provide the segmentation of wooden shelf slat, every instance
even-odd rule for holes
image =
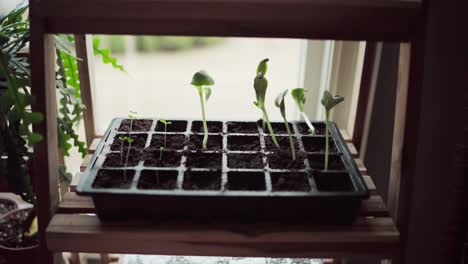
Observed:
[[[42,3],[42,12],[47,23],[47,31],[53,33],[73,33],[130,34],[181,35],[200,35],[225,36],[311,38],[322,39],[353,39],[406,41],[415,31],[421,16],[421,2],[413,0],[318,0],[143,0],[139,1],[129,0],[83,0],[79,1],[69,0],[49,0]]]
[[[150,254],[178,254],[209,255],[264,256],[273,254],[279,256],[323,256],[333,257],[344,253],[353,255],[368,254],[376,249],[384,252],[379,252],[380,256],[393,256],[398,245],[399,235],[390,217],[374,218],[359,218],[353,225],[329,226],[299,225],[287,226],[276,223],[237,224],[203,223],[197,224],[189,222],[163,222],[155,224],[136,222],[116,222],[102,225],[95,215],[61,214],[56,214],[51,221],[47,231],[47,242],[49,250],[58,251],[107,252]],[[289,250],[271,251],[269,250],[286,246]],[[380,249],[378,245],[386,245]]]

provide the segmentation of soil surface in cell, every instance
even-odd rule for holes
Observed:
[[[291,147],[290,141],[288,136],[276,136],[276,138],[281,149],[284,150],[289,150]],[[264,137],[266,146],[266,150],[270,151],[274,151],[278,150],[278,148],[274,143],[271,137],[270,136],[266,136]],[[300,150],[299,149],[299,145],[296,137],[292,136],[296,151]]]
[[[260,138],[257,136],[234,136],[232,135],[227,137],[227,146],[228,150],[235,151],[260,151],[261,148],[260,143]]]
[[[324,172],[323,172],[315,172],[313,176],[315,180],[318,191],[331,191],[329,192],[337,191],[335,192],[351,191],[353,190],[352,181],[351,183],[350,175],[347,173]]]
[[[325,123],[312,123],[315,129],[315,134],[313,135],[325,135],[326,126]],[[309,128],[306,123],[297,123],[297,127],[298,127],[300,133],[304,135],[311,135],[310,129]]]
[[[293,191],[306,192],[310,191],[310,187],[307,174],[302,172],[274,172],[270,173],[272,182],[272,187],[273,191]]]
[[[38,240],[37,234],[30,236],[23,236],[23,233],[26,227],[24,226],[29,226],[30,222],[33,218],[32,211],[28,210],[20,210],[0,220],[0,245],[8,248],[17,249],[38,245],[39,241]]]
[[[167,124],[166,128],[166,132],[186,132],[187,126],[188,121],[181,121],[169,120],[166,122],[171,122],[171,124]],[[165,125],[159,121],[158,120],[156,127],[155,126],[155,131],[160,132],[164,132],[165,130]]]
[[[0,215],[8,212],[17,208],[17,204],[15,202],[8,200],[4,199],[0,199]]]
[[[99,170],[93,183],[93,188],[115,188],[126,189],[130,187],[132,180],[134,176],[135,172],[134,170]]]
[[[257,134],[259,133],[258,128],[258,123],[256,122],[229,122],[227,123],[228,133],[240,133]]]
[[[142,170],[137,187],[140,189],[148,189],[171,190],[177,188],[177,181],[178,171],[172,170],[167,171],[163,170]]]
[[[271,125],[274,132],[274,134],[288,134],[287,131],[286,127],[284,122],[271,122]],[[264,128],[263,133],[268,134],[270,133],[266,124],[265,126],[265,130]],[[294,129],[291,123],[288,123],[292,134],[293,132],[294,134]],[[260,123],[260,127],[262,127],[261,121],[259,121]]]
[[[239,168],[258,169],[262,169],[264,168],[263,164],[262,155],[261,153],[251,154],[246,154],[230,153],[228,156],[228,167],[231,168]]]
[[[270,168],[275,169],[304,169],[305,167],[304,163],[304,159],[306,156],[304,152],[300,151],[296,152],[296,160],[292,160],[292,153],[289,151],[281,150],[268,154],[267,157],[268,163]]]
[[[169,150],[164,150],[162,151],[158,148],[151,148],[146,151],[144,166],[147,167],[178,167],[180,166],[182,154],[179,152],[177,152]]]
[[[228,180],[225,187],[229,190],[246,191],[262,191],[266,190],[265,175],[263,172],[232,172],[228,172]]]
[[[186,166],[188,168],[198,168],[217,169],[221,169],[222,163],[222,154],[220,153],[210,153],[198,152],[194,152],[192,153],[188,153],[187,157]]]
[[[218,135],[209,135],[207,145],[207,150],[217,151],[221,151],[222,149],[222,136]],[[189,148],[192,150],[202,150],[203,144],[203,135],[191,135],[189,139]]]
[[[307,157],[311,169],[314,169],[323,170],[325,165],[325,155],[323,154],[308,154]],[[340,155],[329,155],[328,165],[328,169],[331,170],[345,170],[346,168],[342,160]]]
[[[305,151],[310,152],[325,152],[326,144],[326,138],[323,136],[303,136],[302,139]],[[330,137],[329,140],[329,147],[330,153],[337,153],[338,151],[334,140]]]
[[[221,171],[192,171],[190,170],[185,172],[184,177],[183,185],[183,189],[188,190],[219,190],[221,186]]]
[[[223,124],[222,122],[214,121],[207,121],[208,132],[211,133],[221,133],[222,131]],[[201,121],[193,121],[191,131],[195,133],[204,133],[203,124],[203,122]]]
[[[127,141],[122,138],[127,136],[128,138],[129,134],[117,134],[114,138],[114,140],[111,146],[111,150],[114,151],[119,151],[122,149],[126,149],[129,145]],[[131,134],[130,137],[133,141],[131,144],[131,148],[135,148],[140,149],[144,148],[147,140],[147,134]]]
[[[131,131],[134,132],[145,132],[150,130],[153,121],[148,119],[134,119],[132,123],[130,119],[127,119],[123,120],[118,130],[118,131],[129,132],[130,130],[130,122],[132,125]]]
[[[166,138],[164,134],[153,134],[150,146],[156,148],[164,147],[166,149],[181,150],[184,148],[185,144],[185,135],[182,135],[166,134]]]
[[[125,148],[122,153],[118,152],[119,153],[111,153],[107,154],[105,160],[103,164],[103,167],[132,167],[138,165],[139,161],[144,157],[141,151],[135,149],[131,149],[129,154],[128,157],[128,162],[126,163],[127,152]]]

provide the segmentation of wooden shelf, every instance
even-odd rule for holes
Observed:
[[[53,33],[143,34],[184,35],[239,36],[332,39],[341,39],[405,41],[414,33],[421,16],[421,3],[417,0],[259,0],[102,0],[84,0],[80,1],[68,0],[53,1],[44,1],[42,11],[46,21],[46,30]]]
[[[119,222],[102,224],[96,215],[94,204],[90,197],[80,196],[73,192],[65,193],[57,211],[47,229],[47,245],[51,251],[70,251],[104,253],[108,252],[142,254],[195,255],[257,256],[284,257],[329,257],[374,256],[384,258],[397,256],[399,248],[399,234],[382,199],[377,193],[370,176],[363,176],[371,194],[368,200],[363,201],[356,223],[347,226],[291,225],[267,222],[251,224],[234,223],[192,223],[188,221],[148,223],[142,222]],[[70,188],[74,191],[82,173],[78,173],[74,178]],[[367,171],[361,160],[356,159],[362,173]],[[90,159],[86,158],[81,167],[83,171],[86,167]],[[91,146],[95,144],[101,139],[97,138]],[[355,148],[349,141],[349,147]],[[90,147],[90,154],[94,150]]]

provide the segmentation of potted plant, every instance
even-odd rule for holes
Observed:
[[[206,119],[204,106],[211,93],[210,87],[215,81],[205,72],[196,72],[192,79],[192,84],[197,89],[202,109],[202,120],[168,120],[160,118],[135,119],[129,118],[117,118],[113,120],[98,147],[77,188],[79,195],[92,195],[98,215],[104,222],[122,218],[146,218],[150,215],[154,220],[172,218],[226,218],[249,221],[264,219],[282,221],[302,221],[326,223],[350,223],[354,218],[362,200],[368,196],[368,190],[347,147],[336,126],[327,116],[327,122],[309,122],[319,133],[311,134],[309,130],[302,130],[303,122],[291,122],[287,120],[285,99],[288,94],[288,89],[278,95],[275,102],[281,113],[284,122],[270,122],[265,106],[265,98],[268,82],[265,77],[268,59],[259,63],[254,81],[256,99],[255,104],[262,112],[262,122],[252,122],[228,120],[219,121]],[[135,139],[128,162],[118,162],[122,147],[119,139],[123,135]],[[295,96],[299,107],[303,107],[305,100]],[[325,97],[328,114],[331,105]],[[132,130],[128,125],[133,124]]]

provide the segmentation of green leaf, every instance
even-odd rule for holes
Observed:
[[[30,133],[32,134],[28,135],[28,141],[29,145],[34,145],[34,144],[43,140],[43,136],[37,133]]]
[[[254,87],[256,95],[257,102],[257,106],[259,107],[263,107],[265,102],[265,98],[268,85],[268,82],[266,78],[257,76],[254,80]]]
[[[259,64],[257,68],[257,76],[261,77],[265,76],[266,72],[267,72],[268,66],[267,64],[269,60],[268,58],[264,59],[259,63]]]
[[[292,90],[291,89],[291,94],[298,107],[301,112],[304,112],[305,98],[305,90],[302,88],[296,88]]]
[[[25,112],[23,116],[24,122],[26,122],[28,124],[35,124],[41,122],[44,118],[43,114],[38,112],[29,112],[31,113]]]
[[[206,71],[202,70],[195,73],[192,78],[191,85],[198,87],[205,86],[211,86],[215,83],[213,79]]]
[[[204,90],[205,96],[205,100],[208,101],[211,95],[212,91],[210,87],[205,87]]]
[[[116,58],[111,56],[110,54],[110,50],[108,49],[104,49],[100,47],[100,39],[96,37],[94,38],[93,39],[93,48],[94,54],[95,56],[100,55],[104,64],[111,64],[112,67],[121,71],[125,72],[123,65],[119,64]]]
[[[285,96],[287,95],[288,91],[289,90],[282,91],[284,92],[279,93],[275,100],[275,104],[280,110],[282,116],[284,117],[286,116],[285,109]]]
[[[326,89],[323,94],[321,99],[321,103],[327,111],[329,111],[338,104],[344,100],[344,97],[338,96],[334,96],[329,92]]]

